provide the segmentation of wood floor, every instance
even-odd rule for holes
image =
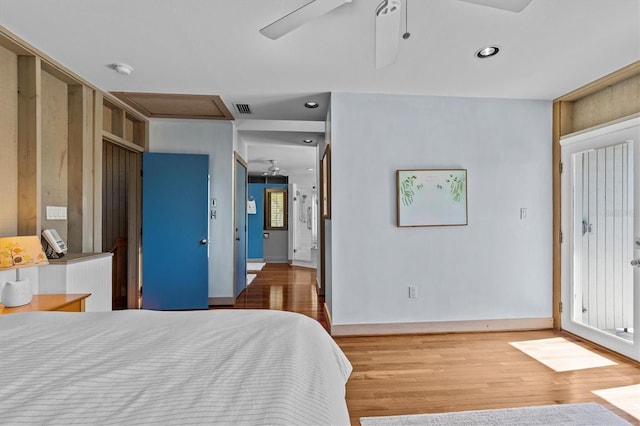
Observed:
[[[359,425],[359,417],[442,412],[584,402],[598,402],[633,424],[640,424],[639,420],[597,396],[592,391],[640,384],[640,366],[628,360],[565,333],[548,330],[541,331],[362,337],[336,337],[335,339],[352,363],[354,370],[347,384],[347,402],[352,424]],[[326,327],[322,300],[315,290],[315,271],[281,264],[267,264],[250,285],[240,296],[233,308],[274,309],[298,312],[316,319]],[[562,372],[556,372],[511,346],[509,342],[551,338],[564,337],[617,363],[612,366]]]

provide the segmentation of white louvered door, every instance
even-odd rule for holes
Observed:
[[[562,296],[563,305],[562,324],[563,328],[636,359],[640,359],[640,342],[634,331],[638,330],[639,309],[638,267],[634,267],[634,259],[640,257],[640,229],[638,217],[640,196],[638,183],[640,147],[640,118],[626,121],[561,140],[563,161],[562,220],[563,237]]]

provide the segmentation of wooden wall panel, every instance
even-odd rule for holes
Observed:
[[[0,198],[2,205],[0,209],[0,237],[17,235],[18,229],[18,116],[18,59],[16,54],[0,46],[0,149],[1,153],[0,158]]]
[[[29,56],[18,56],[18,63],[18,199],[18,235],[39,235],[41,228],[41,217],[40,213],[41,199],[41,157],[40,153],[42,144],[41,113],[41,61],[39,57]]]
[[[69,118],[68,130],[69,134],[68,165],[68,235],[67,244],[71,252],[91,252],[93,248],[93,203],[91,199],[93,190],[93,90],[85,86],[79,85],[70,85],[68,89],[68,110]]]
[[[579,131],[604,123],[610,122],[617,119],[628,116],[640,111],[640,74],[633,77],[603,89],[574,102],[574,110],[573,131]]]
[[[42,72],[42,148],[41,152],[42,170],[42,194],[41,213],[43,229],[55,228],[63,240],[68,240],[68,220],[46,220],[46,206],[68,206],[68,152],[69,146],[68,141],[69,137],[68,126],[68,85],[47,72]]]

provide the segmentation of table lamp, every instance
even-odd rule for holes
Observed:
[[[0,295],[0,300],[5,307],[14,307],[24,305],[30,303],[33,295],[31,284],[27,278],[21,279],[19,268],[38,266],[48,264],[48,260],[42,249],[42,245],[38,236],[17,236],[15,237],[0,237],[0,271],[14,269],[16,269],[16,281],[6,281]]]

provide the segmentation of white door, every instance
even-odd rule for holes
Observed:
[[[636,259],[640,259],[640,186],[640,118],[635,118],[561,140],[563,169],[562,182],[562,229],[563,233],[562,256],[562,328],[634,359],[640,360],[640,338],[636,335],[640,325],[640,268]]]

